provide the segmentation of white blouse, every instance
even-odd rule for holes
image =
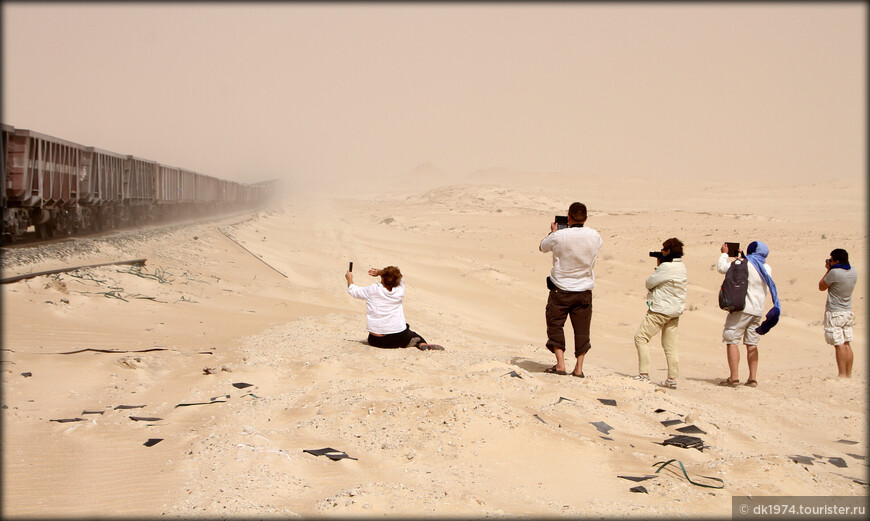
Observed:
[[[405,293],[404,276],[400,281],[398,286],[388,291],[380,282],[366,287],[361,287],[351,283],[348,287],[348,292],[353,298],[366,300],[367,318],[367,331],[372,333],[385,335],[404,331],[407,326],[403,310],[402,301]]]

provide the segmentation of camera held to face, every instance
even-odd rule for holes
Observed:
[[[655,258],[660,259],[664,257],[664,254],[660,251],[654,251],[656,252],[651,251],[650,253],[649,251],[649,256]]]

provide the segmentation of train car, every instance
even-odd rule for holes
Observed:
[[[227,181],[225,185],[224,192],[224,199],[226,203],[234,206],[238,205],[239,201],[239,193],[240,185],[239,183],[231,182]]]
[[[178,202],[188,207],[196,201],[196,176],[199,175],[192,171],[181,168],[180,171],[180,176],[178,188],[179,192],[179,197]]]
[[[155,200],[155,180],[159,166],[156,162],[127,155],[122,182],[122,209],[120,217],[121,223],[125,225],[147,222],[153,218],[151,213]]]
[[[82,174],[79,180],[79,201],[81,220],[80,228],[84,231],[95,231],[117,227],[120,223],[120,217],[124,199],[122,186],[124,173],[127,168],[127,157],[123,155],[93,147],[86,147],[82,155]]]
[[[196,191],[195,200],[198,205],[213,206],[214,204],[222,202],[222,194],[220,193],[218,179],[202,174],[198,174],[195,180],[196,184]]]
[[[229,205],[230,201],[227,200],[228,192],[228,186],[231,184],[227,180],[217,179],[217,190],[220,203],[223,204]]]
[[[81,170],[81,156],[85,147],[79,144],[28,130],[10,128],[5,129],[4,141],[5,147],[3,219],[4,239],[11,239],[24,234],[30,226],[34,226],[38,235],[43,238],[60,234],[70,234],[75,230],[78,217],[78,182]]]
[[[158,164],[158,172],[157,181],[155,184],[155,204],[163,206],[174,204],[180,200],[180,181],[181,173],[179,168],[161,164]]]
[[[256,183],[251,185],[251,200],[256,202],[256,204],[265,204],[278,194],[281,189],[281,182],[277,178]]]
[[[7,212],[7,202],[6,187],[7,171],[6,166],[8,145],[12,135],[14,134],[14,127],[2,123],[0,127],[2,131],[2,156],[0,156],[0,177],[0,203],[2,206],[2,210],[4,241],[7,240],[5,236],[7,227],[13,228],[16,220],[11,212]],[[7,216],[11,220],[7,224]]]

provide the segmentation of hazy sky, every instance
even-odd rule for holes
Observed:
[[[636,176],[771,178],[807,182],[833,177],[858,177],[866,174],[866,3],[726,4],[717,3],[391,4],[327,3],[22,3],[2,2],[2,121],[11,125],[224,178],[251,182],[271,178],[330,181],[376,179],[408,173],[424,162],[456,175],[496,167],[532,172]]]

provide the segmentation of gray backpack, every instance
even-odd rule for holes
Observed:
[[[748,287],[748,268],[749,262],[745,259],[738,259],[733,261],[727,271],[719,293],[719,307],[724,310],[729,311],[740,311],[744,309],[746,296]]]

